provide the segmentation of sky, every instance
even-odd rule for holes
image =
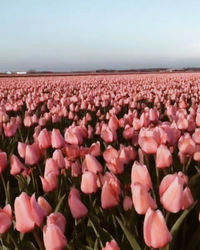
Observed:
[[[200,1],[196,0],[136,0],[33,0],[0,0],[0,72],[7,71],[45,70],[58,71],[67,71],[105,69],[123,69],[165,67],[169,68],[192,67],[200,67]]]

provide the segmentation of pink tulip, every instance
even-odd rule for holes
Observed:
[[[60,169],[63,168],[65,165],[65,163],[63,155],[61,150],[60,149],[56,149],[53,154],[53,158],[55,161],[59,169],[60,167]]]
[[[154,135],[152,130],[140,130],[139,137],[138,141],[141,148],[145,153],[150,154],[155,154],[157,150],[158,144],[158,143]]]
[[[53,148],[61,148],[64,144],[64,139],[62,135],[61,134],[59,129],[53,129],[51,135],[51,144]]]
[[[87,170],[96,174],[102,172],[102,170],[103,170],[101,165],[95,157],[89,154],[88,153],[85,157],[84,163],[85,161],[85,166]]]
[[[73,217],[73,218],[78,219],[84,217],[88,212],[87,208],[86,207],[82,202],[80,199],[80,195],[79,191],[75,188],[71,188],[68,198],[68,204]]]
[[[156,167],[159,168],[165,168],[170,166],[171,164],[172,166],[172,155],[168,148],[164,145],[160,145],[157,149],[156,158]]]
[[[0,152],[0,175],[5,168],[6,168],[7,164],[7,154],[4,152]]]
[[[160,196],[160,200],[165,209],[170,212],[175,213],[179,212],[181,209],[183,205],[183,185],[184,183],[182,178],[176,173],[172,175],[168,175],[164,177],[160,184],[159,190]]]
[[[147,190],[144,186],[138,183],[137,184],[131,185],[132,196],[133,204],[137,213],[140,214],[145,214],[148,209],[149,208],[156,209],[157,207],[156,203],[155,202],[148,191]]]
[[[133,185],[138,183],[142,185],[148,190],[152,189],[152,183],[150,175],[146,166],[142,164],[138,163],[140,162],[135,161],[132,167],[131,176],[131,184]]]
[[[119,246],[118,245],[115,240],[111,240],[110,242],[106,242],[106,246],[103,248],[101,249],[104,250],[120,250]]]
[[[190,187],[186,187],[183,192],[183,202],[182,209],[184,210],[189,208],[194,202],[194,200],[191,192],[189,188]]]
[[[18,152],[20,156],[20,157],[24,159],[25,157],[26,148],[26,144],[21,142],[18,142],[18,146],[17,149],[18,147]]]
[[[37,143],[33,143],[32,145],[26,145],[25,158],[25,163],[28,165],[33,165],[37,164],[41,157],[41,152],[39,147]]]
[[[40,227],[42,223],[44,218],[44,213],[42,209],[36,201],[34,195],[30,198],[26,193],[22,192],[20,196],[16,197],[14,204],[15,213],[16,225],[16,229],[20,232],[25,233],[31,231],[35,228],[36,225]]]
[[[37,139],[38,139],[38,143],[40,148],[45,149],[49,148],[50,146],[51,148],[51,138],[49,133],[45,127],[44,129],[40,131],[40,132]]]
[[[9,204],[7,205],[3,208],[4,209],[0,208],[0,234],[3,234],[8,231],[9,227],[10,228],[12,224],[12,212],[11,207]]]
[[[126,195],[123,200],[123,207],[124,211],[127,211],[132,209],[133,203],[131,197],[130,197]]]
[[[24,170],[26,169],[23,163],[19,160],[17,156],[13,154],[10,159],[10,174],[12,175],[16,175],[20,173]]]
[[[102,188],[101,197],[101,204],[102,208],[106,209],[109,208],[113,207],[119,204],[119,195],[121,191],[120,188],[120,183],[116,176],[115,175],[108,172],[104,175],[105,181]]]
[[[185,133],[184,135],[180,137],[178,144],[178,148],[181,153],[186,154],[192,155],[194,153],[195,149],[195,144],[190,135],[191,134]]]
[[[66,225],[66,220],[64,216],[61,213],[57,212],[53,212],[55,213],[51,213],[47,218],[47,226],[51,225],[49,224],[54,224],[58,226],[64,234]]]
[[[52,224],[44,226],[43,231],[43,237],[45,248],[47,250],[60,250],[66,247],[67,245],[67,240],[62,231],[56,224]]]
[[[55,173],[51,172],[53,173],[49,173],[48,176],[44,178],[40,176],[40,177],[42,184],[43,190],[44,192],[48,192],[52,191],[56,189],[58,184],[58,177]]]
[[[46,199],[41,196],[38,198],[38,203],[39,205],[43,210],[44,215],[46,216],[50,214],[52,210],[51,206],[50,205],[47,201]]]
[[[82,174],[81,187],[81,191],[86,194],[96,193],[97,189],[97,175],[91,172],[88,171]]]
[[[143,229],[144,238],[145,242],[148,247],[157,248],[161,248],[165,246],[171,241],[172,237],[168,229],[164,218],[160,210],[153,211],[150,207],[145,214]]]

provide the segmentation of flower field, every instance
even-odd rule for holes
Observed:
[[[78,250],[120,250],[166,249],[170,250],[185,249],[200,249],[200,102],[200,73],[166,73],[164,74],[105,75],[0,78],[0,208],[0,249],[5,250],[17,249],[22,250],[44,249],[49,250],[71,249]]]

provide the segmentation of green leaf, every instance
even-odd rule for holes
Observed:
[[[37,250],[37,249],[34,244],[30,241],[24,241],[26,242],[22,242],[19,246],[19,249],[24,249],[33,250]]]
[[[95,215],[91,214],[89,214],[88,217],[89,221],[88,221],[90,225],[93,229],[97,238],[99,239],[100,243],[102,246],[105,245],[106,242],[112,240],[113,238],[111,234],[104,228],[99,224],[98,220]]]
[[[59,211],[62,204],[65,198],[66,194],[64,194],[59,201],[55,209],[55,212],[58,212]]]
[[[131,233],[129,229],[124,226],[121,220],[117,217],[116,216],[116,220],[117,220],[125,235],[131,246],[133,250],[141,250],[141,249],[133,234]]]
[[[191,210],[194,208],[197,203],[197,200],[190,208],[185,210],[176,221],[172,227],[170,231],[172,235],[173,237],[179,229],[183,221]]]
[[[166,250],[173,249],[174,244],[175,240],[175,236],[179,229],[182,223],[191,210],[194,208],[197,203],[197,200],[190,208],[185,210],[176,221],[172,227],[170,231],[170,232],[172,235],[172,239],[171,243],[167,245],[164,249]]]

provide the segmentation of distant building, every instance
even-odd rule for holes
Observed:
[[[27,72],[16,72],[16,74],[27,74]]]
[[[8,71],[7,70],[6,74],[12,74],[12,72]]]

